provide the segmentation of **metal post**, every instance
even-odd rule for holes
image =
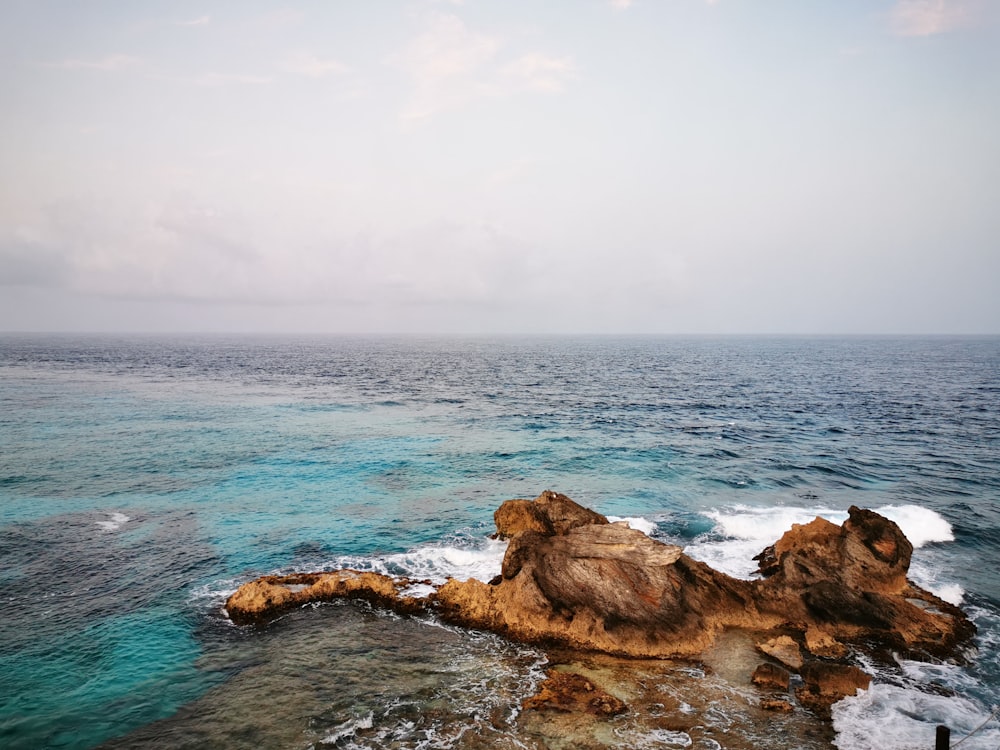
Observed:
[[[935,750],[949,750],[950,746],[950,729],[946,726],[942,725],[938,725],[936,729],[936,739]]]

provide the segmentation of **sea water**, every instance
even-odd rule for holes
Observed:
[[[880,662],[872,689],[835,705],[832,741],[840,750],[931,748],[936,724],[948,724],[956,741],[984,722],[1000,701],[1000,343],[997,337],[874,338],[710,337],[411,338],[4,336],[0,340],[0,747],[534,747],[543,745],[523,730],[518,707],[542,677],[543,653],[490,635],[446,627],[432,618],[402,618],[351,603],[306,607],[263,629],[234,627],[221,606],[238,584],[264,573],[353,567],[443,581],[449,576],[487,580],[498,573],[504,545],[491,539],[493,510],[504,500],[558,490],[736,576],[753,576],[753,557],[790,527],[820,515],[840,523],[852,504],[874,509],[898,522],[915,547],[911,578],[968,611],[980,629],[967,663]],[[715,705],[701,717],[718,739],[696,739],[680,730],[649,730],[623,719],[608,726],[609,737],[634,746],[740,747],[763,729],[738,713],[753,697],[739,694],[731,710]],[[992,720],[963,744],[968,750],[1000,747],[1000,723]]]

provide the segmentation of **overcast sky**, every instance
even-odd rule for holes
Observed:
[[[1000,333],[1000,2],[989,0],[308,0],[286,2],[3,0],[0,4],[0,331],[138,331],[802,333]]]

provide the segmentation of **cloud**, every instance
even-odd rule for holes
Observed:
[[[418,221],[386,231],[370,230],[348,233],[319,217],[305,227],[280,208],[265,216],[183,192],[162,196],[143,196],[112,206],[100,200],[81,198],[49,204],[24,220],[6,227],[0,221],[0,288],[54,289],[93,298],[157,301],[180,300],[210,304],[250,303],[255,305],[282,306],[322,303],[361,306],[376,303],[388,309],[396,307],[459,305],[486,306],[509,303],[511,288],[528,286],[538,276],[539,252],[517,237],[489,224],[465,224],[442,220]]]
[[[274,80],[273,76],[263,76],[240,74],[224,74],[213,72],[201,75],[193,80],[195,84],[201,86],[221,86],[233,84],[244,85],[261,85],[270,83]]]
[[[176,26],[191,27],[204,26],[210,24],[211,20],[211,16],[206,15],[195,19],[187,21],[180,21],[175,23]]]
[[[236,262],[245,262],[255,260],[259,254],[247,234],[245,218],[210,205],[202,204],[190,198],[175,196],[159,209],[152,221],[153,226],[158,230],[164,230],[176,238],[179,244],[203,249]]]
[[[890,23],[892,30],[896,35],[910,37],[930,36],[952,31],[965,25],[969,21],[971,13],[967,4],[961,0],[898,0],[890,13]]]
[[[121,54],[112,54],[96,60],[70,59],[44,64],[48,67],[70,70],[85,70],[116,71],[138,64],[141,60],[137,57]]]
[[[524,287],[528,279],[538,275],[533,267],[538,256],[522,241],[489,225],[473,226],[446,221],[435,221],[414,228],[404,237],[388,237],[374,245],[361,282],[375,293],[401,304],[432,304],[453,303],[491,305],[508,301],[511,288]]]
[[[334,59],[324,59],[312,54],[299,53],[291,56],[279,65],[280,69],[287,72],[305,76],[318,78],[333,74],[340,74],[348,72],[348,66]]]
[[[492,188],[522,181],[527,178],[531,171],[537,164],[536,159],[525,156],[517,159],[497,169],[486,176],[484,183],[486,187]]]
[[[267,273],[260,272],[261,258],[249,217],[213,207],[181,194],[162,201],[112,207],[100,201],[79,199],[52,204],[39,211],[28,229],[23,228],[7,242],[0,237],[0,274],[9,284],[65,289],[93,297],[158,299],[227,300],[252,298],[259,293],[263,303],[272,298]]]
[[[416,120],[429,117],[441,111],[454,109],[480,98],[506,96],[525,90],[552,92],[560,91],[574,69],[572,58],[561,58],[530,51],[513,58],[504,54],[508,44],[501,37],[472,30],[459,18],[452,14],[439,13],[434,15],[424,29],[389,61],[411,78],[413,85],[409,101],[402,115],[404,120]]]
[[[399,60],[420,83],[426,84],[465,76],[473,73],[494,58],[501,46],[499,38],[471,31],[458,16],[439,13],[424,31],[411,41]]]
[[[414,88],[403,116],[407,120],[421,119],[437,112],[455,107],[475,98],[489,93],[489,84],[483,80],[483,73],[496,56],[502,45],[498,38],[472,31],[456,16],[449,14],[436,14],[424,30],[419,34],[397,55],[390,60],[411,78]]]
[[[575,68],[572,60],[567,57],[559,58],[551,57],[536,53],[528,53],[509,63],[502,68],[502,73],[519,88],[543,91],[561,91],[568,77],[574,73]]]

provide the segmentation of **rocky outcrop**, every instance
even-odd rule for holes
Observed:
[[[840,657],[846,653],[845,642],[875,642],[917,655],[923,652],[937,656],[947,656],[974,634],[974,627],[960,609],[907,581],[912,546],[895,523],[869,510],[850,507],[848,520],[840,527],[819,517],[808,524],[796,525],[757,557],[764,580],[754,582],[754,600],[764,612],[784,612],[788,621],[803,633],[806,648],[817,656]]]
[[[449,582],[439,589],[436,602],[442,617],[452,622],[502,633],[514,639],[538,643],[549,643],[628,656],[671,656],[699,654],[722,628],[758,622],[761,616],[753,602],[750,583],[730,578],[684,555],[679,547],[662,544],[624,524],[593,523],[546,535],[532,528],[518,533],[511,540],[504,558],[500,580],[491,586],[474,580]]]
[[[780,664],[793,671],[798,671],[804,662],[801,650],[797,642],[788,635],[783,635],[757,644],[760,651],[774,659]]]
[[[429,598],[409,595],[408,591],[417,583],[407,579],[398,579],[375,573],[350,570],[341,570],[329,573],[302,573],[283,576],[265,576],[243,585],[226,600],[225,609],[234,623],[241,625],[267,622],[282,612],[313,602],[347,598],[363,600],[407,614],[423,611],[428,606]]]
[[[758,556],[762,579],[749,581],[735,579],[685,555],[679,547],[661,543],[622,522],[614,523],[558,493],[546,492],[534,500],[508,500],[494,513],[498,536],[509,539],[500,575],[490,582],[451,580],[425,596],[414,595],[413,581],[354,571],[264,577],[241,587],[225,604],[232,620],[238,623],[263,622],[277,613],[307,602],[342,597],[360,598],[400,612],[431,610],[450,623],[494,631],[516,640],[630,657],[696,657],[710,647],[721,632],[736,628],[756,633],[758,650],[802,676],[803,684],[796,692],[800,703],[822,712],[835,700],[867,685],[868,675],[843,661],[852,648],[890,648],[914,655],[950,656],[974,633],[974,627],[960,610],[912,584],[906,577],[913,548],[895,523],[871,511],[851,507],[848,520],[840,527],[821,518],[794,527]],[[787,704],[787,684],[784,694],[764,700]],[[774,675],[771,664],[757,676]]]
[[[868,690],[872,677],[854,665],[814,661],[809,661],[804,664],[800,672],[804,684],[796,689],[795,694],[800,703],[828,718],[832,704],[845,697],[855,695],[858,690]]]
[[[503,633],[513,638],[638,657],[689,656],[703,652],[720,630],[733,627],[783,631],[780,654],[772,654],[794,670],[801,666],[800,644],[813,656],[840,658],[847,654],[846,642],[874,641],[915,653],[947,654],[974,632],[971,625],[959,609],[910,584],[906,578],[912,547],[895,523],[872,512],[852,507],[842,527],[820,518],[794,527],[759,557],[764,579],[750,582],[733,579],[623,524],[612,524],[557,493],[545,493],[535,501],[511,500],[497,511],[498,533],[511,538],[500,577],[489,585],[476,581],[450,581],[438,591],[437,604],[443,616],[453,622]]]
[[[595,524],[609,524],[606,517],[580,505],[566,496],[546,489],[536,500],[517,499],[504,502],[494,513],[494,521],[497,529],[496,536],[502,539],[509,539],[524,531],[534,531],[544,536],[561,535],[577,527]]]
[[[546,678],[540,685],[537,693],[524,701],[521,707],[526,710],[553,710],[561,712],[574,712],[585,713],[601,718],[609,718],[626,712],[629,708],[623,701],[598,687],[589,679],[578,673],[549,670]]]
[[[824,630],[814,625],[806,629],[803,636],[803,647],[809,653],[817,657],[836,659],[841,659],[848,655],[849,649]]]
[[[769,663],[765,663],[758,666],[751,676],[751,682],[762,689],[767,690],[776,690],[787,692],[790,684],[790,675],[789,671],[779,666]]]

